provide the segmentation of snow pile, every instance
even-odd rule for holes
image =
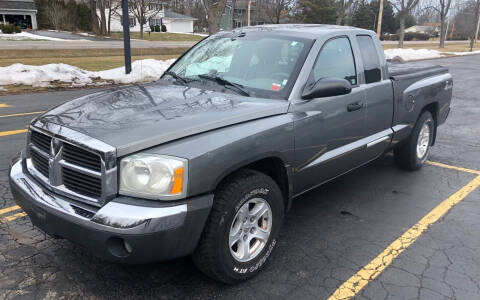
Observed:
[[[40,40],[61,41],[69,41],[67,40],[57,38],[42,36],[33,34],[26,32],[20,32],[22,33],[6,34],[0,33],[0,40]]]
[[[144,82],[148,82],[158,80],[165,70],[175,61],[174,59],[162,61],[151,59],[147,59],[132,62],[132,72],[126,75],[124,67],[117,68],[109,70],[96,72],[88,71],[66,64],[49,64],[41,66],[35,66],[19,64],[14,64],[7,67],[0,67],[0,85],[29,85],[37,87],[46,87],[55,82],[65,83],[69,83],[73,86],[97,85],[113,83],[124,84]]]
[[[144,59],[132,63],[132,71],[129,75],[125,74],[125,68],[123,67],[118,68],[104,71],[96,72],[94,74],[102,79],[114,81],[116,83],[120,83],[124,84],[131,83],[157,81],[164,72],[176,59],[172,59],[163,61],[152,59]]]
[[[404,61],[416,60],[423,59],[438,58],[443,56],[443,54],[437,50],[423,49],[417,49],[419,50],[411,49],[407,49],[397,48],[395,49],[390,49],[384,50],[385,55],[386,59],[397,59],[399,58]]]
[[[441,52],[436,50],[424,49],[417,49],[419,50],[411,49],[405,49],[398,48],[394,49],[390,49],[384,50],[385,55],[386,59],[391,59],[395,60],[408,61],[426,59],[439,58],[453,55],[458,56],[463,56],[467,55],[480,54],[480,50],[471,52]]]
[[[475,50],[477,51],[467,52],[448,52],[448,54],[450,54],[460,56],[469,55],[476,54],[480,54],[480,50]]]

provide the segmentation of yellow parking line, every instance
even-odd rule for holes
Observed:
[[[4,103],[0,103],[0,108],[7,108],[12,106]]]
[[[20,116],[31,115],[44,113],[46,111],[39,111],[37,112],[32,112],[18,113],[14,114],[0,115],[0,118],[15,117]]]
[[[441,163],[430,161],[425,162],[430,165],[436,166],[449,169],[475,174],[480,175],[480,171],[469,169],[461,167],[458,167]]]
[[[18,130],[6,131],[0,132],[0,137],[5,136],[13,135],[22,133],[26,133],[27,131],[27,129],[22,129]]]
[[[24,212],[19,212],[21,213],[17,213],[13,215],[5,217],[1,219],[0,218],[0,223],[4,223],[12,221],[18,218],[20,218],[26,216],[26,213]]]
[[[0,209],[0,215],[2,215],[12,211],[20,209],[21,208],[17,205],[14,206],[2,209]]]
[[[367,284],[376,278],[392,263],[395,258],[399,255],[418,239],[426,230],[452,208],[460,202],[480,185],[480,175],[479,175],[436,207],[432,210],[417,223],[409,229],[393,242],[381,253],[339,287],[329,298],[329,300],[350,299],[360,292]]]

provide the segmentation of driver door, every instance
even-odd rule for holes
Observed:
[[[313,99],[299,102],[295,104],[295,119],[294,123],[295,137],[295,161],[294,194],[297,195],[322,183],[346,172],[362,163],[363,157],[357,152],[362,150],[356,147],[359,142],[365,135],[366,106],[364,89],[358,85],[355,61],[348,37],[344,36],[328,40],[323,46],[317,58],[306,86],[326,77],[334,77],[346,79],[352,84],[351,94]]]

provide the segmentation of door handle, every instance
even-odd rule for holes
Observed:
[[[358,110],[363,108],[363,103],[361,102],[354,102],[356,103],[352,103],[348,104],[347,108],[348,112],[350,112]]]

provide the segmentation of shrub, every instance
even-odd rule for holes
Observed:
[[[154,25],[150,25],[150,30],[151,32],[155,32],[155,26]]]
[[[19,26],[14,26],[14,32],[17,33],[21,33],[22,30],[21,29]]]
[[[3,33],[6,34],[13,34],[15,31],[15,27],[17,27],[11,24],[5,24],[7,25],[3,25],[2,30]]]
[[[155,32],[160,32],[160,25],[155,25]]]
[[[167,32],[167,29],[165,25],[163,24],[162,23],[161,30],[163,32]]]
[[[405,41],[420,40],[425,40],[423,41],[429,40],[430,36],[429,34],[412,32],[406,32],[404,38]]]

